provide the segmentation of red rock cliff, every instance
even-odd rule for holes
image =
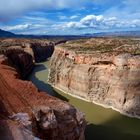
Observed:
[[[83,114],[67,103],[60,100],[54,97],[48,95],[42,92],[38,92],[38,90],[31,82],[27,81],[23,81],[19,79],[20,75],[12,65],[14,65],[9,60],[15,61],[14,66],[18,67],[19,63],[24,67],[28,69],[28,65],[25,63],[28,58],[25,53],[18,52],[18,55],[13,53],[11,56],[8,52],[7,57],[3,55],[0,56],[0,125],[0,139],[5,140],[31,140],[37,137],[42,139],[55,140],[84,140],[84,134],[85,122]]]

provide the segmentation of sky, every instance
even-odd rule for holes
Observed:
[[[49,35],[69,35],[90,34],[100,32],[128,31],[140,31],[140,0],[0,0],[0,29],[10,31],[14,33],[21,34]]]

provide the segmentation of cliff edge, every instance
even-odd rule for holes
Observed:
[[[29,68],[33,66],[32,57],[27,53],[23,51],[19,50],[10,50],[4,54],[8,55],[0,55],[0,125],[0,139],[5,140],[31,140],[35,139],[62,140],[84,140],[84,131],[86,123],[85,122],[84,115],[73,107],[67,103],[60,100],[54,97],[50,96],[43,92],[38,92],[38,90],[32,83],[28,81],[24,81],[20,79],[21,77],[20,73],[22,73],[25,69],[27,73]],[[21,66],[23,67],[19,67],[19,63]]]
[[[74,41],[70,41],[64,44],[59,45],[55,47],[54,53],[51,59],[50,67],[49,82],[54,86],[74,96],[88,101],[93,102],[106,107],[110,107],[124,114],[135,117],[140,117],[140,38],[98,38],[96,39],[85,39]]]

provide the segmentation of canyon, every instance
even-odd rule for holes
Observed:
[[[27,75],[31,72],[34,67],[34,63],[40,61],[44,61],[48,59],[52,55],[54,48],[54,43],[45,43],[46,41],[31,40],[21,39],[5,39],[0,41],[1,47],[0,46],[1,51],[0,60],[0,125],[0,139],[7,140],[29,140],[38,139],[61,140],[84,140],[84,130],[86,126],[86,122],[84,118],[84,114],[78,110],[68,103],[56,98],[51,96],[44,92],[39,91],[32,82],[24,80]]]
[[[30,54],[32,57],[34,61],[34,62],[38,62],[47,60],[47,58],[51,57],[52,54],[54,50],[54,47],[55,43],[60,44],[58,43],[62,43],[58,41],[56,42],[52,42],[48,40],[44,39],[45,40],[35,39],[19,39],[9,38],[7,39],[1,39],[0,42],[0,50],[3,51],[6,49],[7,50],[15,49],[22,50]]]
[[[64,44],[57,45],[53,54],[51,58],[49,74],[49,83],[55,87],[71,95],[87,101],[96,103],[105,107],[112,108],[118,111],[123,114],[133,117],[140,117],[140,38],[98,38],[96,39],[83,39],[79,40],[69,41]]]
[[[46,39],[20,39],[10,38],[8,39],[0,39],[0,125],[0,139],[7,140],[31,140],[36,139],[47,140],[45,139],[54,140],[84,140],[85,138],[84,134],[86,134],[86,140],[89,140],[93,138],[97,139],[101,139],[105,136],[107,138],[111,137],[105,130],[111,131],[115,126],[109,127],[107,122],[110,120],[111,125],[113,125],[109,118],[116,119],[115,125],[121,122],[122,126],[117,128],[121,129],[121,133],[116,133],[116,129],[113,133],[112,138],[116,137],[117,140],[120,136],[128,139],[134,138],[139,139],[139,133],[138,129],[139,120],[129,120],[129,126],[127,123],[128,119],[124,116],[120,116],[116,113],[109,110],[104,110],[104,109],[86,102],[72,98],[72,102],[68,103],[71,98],[70,97],[66,98],[61,93],[58,97],[54,94],[52,97],[49,93],[55,91],[50,87],[46,92],[41,87],[41,91],[30,81],[25,80],[35,69],[37,65],[40,65],[40,70],[44,69],[41,64],[36,62],[49,62],[46,68],[49,72],[47,75],[46,71],[42,72],[42,77],[49,80],[44,83],[38,77],[34,77],[37,81],[47,88],[48,81],[53,87],[65,92],[63,94],[68,94],[86,101],[95,103],[104,107],[112,108],[128,116],[139,118],[140,116],[140,45],[140,38],[97,38],[73,40],[69,41],[63,40],[55,40],[51,41]],[[126,129],[126,133],[122,136],[121,134],[123,130],[121,127]],[[99,125],[103,125],[103,129],[101,126],[101,132],[97,129]],[[94,118],[100,118],[96,123]],[[103,117],[102,113],[107,113]],[[107,121],[105,125],[101,123],[104,122]],[[129,129],[131,125],[133,129]],[[99,135],[103,133],[103,137]],[[86,128],[87,122],[88,120],[88,124]],[[65,101],[59,100],[64,99]],[[84,115],[81,110],[85,113]]]

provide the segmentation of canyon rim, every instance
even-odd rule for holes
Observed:
[[[114,109],[126,115],[139,118],[140,116],[140,84],[139,86],[140,80],[140,54],[139,56],[140,44],[139,39],[125,39],[117,38],[115,39],[107,38],[105,39],[89,39],[74,41],[70,41],[64,44],[61,44],[55,47],[54,53],[51,59],[50,66],[49,82],[55,87],[69,94],[82,99],[99,104],[105,107],[109,107]]]

